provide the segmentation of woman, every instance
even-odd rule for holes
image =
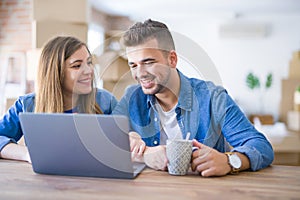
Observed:
[[[11,159],[31,162],[26,146],[16,144],[23,134],[20,126],[19,117],[19,112],[54,113],[76,113],[105,114],[110,114],[117,103],[116,98],[107,91],[93,88],[94,82],[94,68],[92,62],[92,57],[87,47],[84,43],[73,37],[65,37],[59,36],[50,40],[44,47],[42,51],[39,64],[36,89],[36,93],[29,94],[19,97],[15,103],[0,120],[0,157],[6,159]]]

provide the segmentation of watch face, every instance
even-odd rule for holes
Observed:
[[[231,164],[233,168],[239,169],[240,168],[242,163],[241,162],[240,158],[237,156],[239,155],[233,154],[229,157],[230,164]]]

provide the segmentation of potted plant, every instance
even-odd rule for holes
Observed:
[[[260,88],[261,84],[259,78],[251,72],[247,75],[246,82],[248,87],[252,90],[257,89],[255,88]],[[273,81],[273,77],[272,73],[269,73],[267,76],[265,84],[265,89],[269,89],[271,86]]]
[[[259,118],[262,124],[272,124],[274,123],[273,116],[271,115],[266,115],[265,112],[264,105],[264,101],[263,96],[267,89],[271,88],[273,81],[273,77],[272,73],[268,73],[265,81],[262,85],[262,81],[260,81],[260,78],[251,72],[247,75],[246,79],[246,83],[249,89],[253,91],[258,89],[259,95],[258,94],[259,100],[259,113],[252,115],[251,114],[249,118],[253,123],[254,118],[257,117]]]

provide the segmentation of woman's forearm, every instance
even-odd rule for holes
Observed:
[[[21,161],[31,162],[28,150],[26,146],[18,144],[13,143],[9,143],[4,147],[0,153],[0,157],[4,159],[20,160]]]

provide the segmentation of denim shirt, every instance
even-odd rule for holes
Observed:
[[[221,152],[232,151],[243,153],[249,158],[251,165],[250,169],[254,171],[264,168],[271,164],[274,158],[274,153],[271,145],[263,134],[257,131],[237,105],[228,94],[223,87],[216,86],[211,82],[192,78],[188,78],[178,71],[180,78],[180,91],[177,105],[175,110],[178,123],[184,138],[190,132],[190,139],[194,139]],[[131,131],[135,131],[139,133],[147,146],[155,146],[160,145],[160,134],[161,128],[159,116],[155,109],[155,95],[144,95],[140,85],[134,85],[127,88],[126,93],[115,108],[112,114],[119,114],[129,116]]]
[[[35,94],[31,93],[23,96],[20,96],[14,104],[9,109],[5,115],[0,120],[0,152],[4,146],[11,142],[15,143],[22,137],[23,133],[20,125],[19,118],[19,112],[33,112],[35,104]],[[96,97],[96,101],[104,114],[111,114],[112,111],[117,104],[118,103],[116,99],[112,94],[105,90],[97,89]]]

